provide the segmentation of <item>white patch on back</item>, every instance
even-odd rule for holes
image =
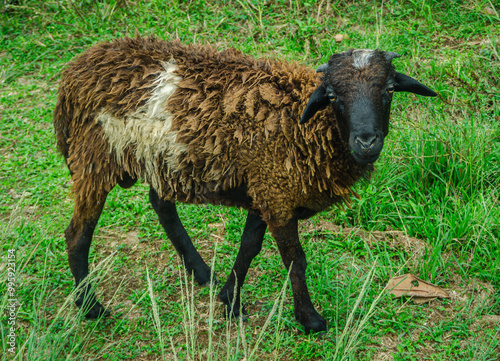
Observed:
[[[123,118],[116,117],[103,110],[96,118],[97,122],[101,125],[112,150],[115,154],[117,162],[127,170],[128,165],[124,164],[123,153],[126,148],[131,146],[134,151],[135,156],[142,169],[142,175],[158,192],[162,191],[161,168],[165,167],[175,171],[179,155],[187,149],[185,145],[176,143],[177,132],[171,130],[174,115],[167,108],[168,100],[176,90],[181,79],[175,72],[177,68],[175,61],[171,60],[162,64],[165,70],[161,72],[155,82],[155,88],[145,106],[138,109],[133,113]]]
[[[369,49],[358,49],[353,51],[352,55],[353,59],[353,66],[358,69],[366,67],[368,65],[373,54],[373,50]]]

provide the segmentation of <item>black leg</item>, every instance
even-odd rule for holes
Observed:
[[[95,318],[109,315],[109,311],[104,308],[97,300],[90,284],[85,279],[88,275],[88,256],[93,234],[95,228],[103,208],[107,196],[107,192],[98,199],[91,200],[78,198],[75,202],[74,213],[70,224],[65,231],[67,247],[68,260],[71,271],[75,279],[76,287],[79,288],[76,301],[76,305],[84,310],[84,313],[87,318]]]
[[[193,273],[196,280],[200,285],[209,285],[211,278],[211,271],[209,267],[203,260],[196,250],[189,237],[178,216],[175,203],[162,200],[151,186],[149,195],[149,199],[153,207],[159,218],[161,224],[166,232],[168,237],[176,249],[182,259],[187,270],[190,274]],[[217,282],[215,275],[214,276],[214,281]]]
[[[120,186],[121,187],[126,189],[132,187],[137,181],[137,179],[132,177],[129,173],[125,172],[124,171],[121,175],[121,179],[117,181]]]
[[[298,235],[298,221],[296,217],[283,226],[271,229],[271,232],[276,241],[284,264],[287,270],[290,270],[290,277],[294,299],[294,312],[297,319],[304,327],[306,335],[311,331],[315,332],[326,331],[326,321],[315,309],[310,299],[305,277],[305,273],[307,265],[305,254],[300,243]]]
[[[247,218],[241,240],[240,248],[231,273],[227,281],[219,294],[219,299],[226,305],[226,315],[238,316],[240,312],[240,289],[244,282],[247,272],[254,257],[259,254],[262,246],[263,239],[267,225],[259,215],[249,212]]]

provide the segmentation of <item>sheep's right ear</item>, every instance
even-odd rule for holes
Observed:
[[[316,112],[321,109],[328,105],[330,101],[329,100],[324,86],[320,85],[312,94],[307,104],[303,114],[300,121],[300,124],[304,124],[312,117],[313,117]]]

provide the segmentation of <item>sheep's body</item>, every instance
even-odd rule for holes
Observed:
[[[94,47],[77,59],[64,74],[55,115],[59,149],[67,156],[68,165],[72,173],[77,197],[100,197],[95,191],[108,191],[127,174],[136,179],[143,178],[154,187],[162,198],[184,202],[235,205],[261,212],[264,219],[282,226],[298,207],[309,208],[317,212],[349,197],[351,186],[367,168],[354,164],[347,149],[341,147],[338,131],[331,123],[332,115],[319,117],[320,121],[305,127],[297,123],[312,90],[320,84],[319,76],[308,68],[270,60],[255,60],[233,50],[218,53],[210,47],[183,46],[176,42],[171,43],[150,39],[125,39]],[[247,189],[234,200],[234,189]]]
[[[285,266],[290,271],[296,316],[308,332],[326,330],[326,322],[316,311],[310,299],[305,280],[306,259],[298,238],[297,222],[335,204],[348,201],[353,183],[372,168],[372,162],[378,158],[387,131],[392,91],[410,91],[425,95],[436,94],[413,79],[395,72],[391,62],[397,54],[368,50],[351,51],[333,55],[328,64],[320,67],[326,74],[322,79],[310,69],[280,61],[252,59],[233,49],[218,53],[209,46],[184,46],[179,43],[137,37],[94,46],[72,62],[63,74],[54,115],[58,146],[65,158],[72,177],[75,196],[74,215],[65,232],[69,264],[78,287],[88,274],[88,254],[93,232],[101,213],[107,195],[115,185],[130,187],[141,177],[150,184],[150,201],[168,235],[187,267],[201,285],[211,280],[211,271],[198,254],[177,216],[175,201],[194,203],[209,203],[243,207],[249,211],[235,265],[219,296],[232,314],[239,315],[239,291],[252,260],[260,251],[265,231],[268,227],[276,241]],[[87,317],[97,317],[107,312],[97,301],[88,282],[79,293],[77,305],[86,307]]]

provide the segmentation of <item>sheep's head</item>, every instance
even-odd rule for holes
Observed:
[[[331,56],[328,63],[320,66],[317,71],[323,73],[321,85],[314,91],[309,100],[301,119],[300,123],[304,124],[319,110],[331,104],[335,113],[342,138],[348,145],[354,159],[359,163],[365,164],[372,163],[377,160],[383,147],[384,139],[388,132],[390,109],[393,93],[402,91],[409,92],[425,96],[437,96],[435,92],[409,76],[396,72],[392,63],[393,58],[399,57],[398,53],[363,49],[361,50],[351,50]]]

